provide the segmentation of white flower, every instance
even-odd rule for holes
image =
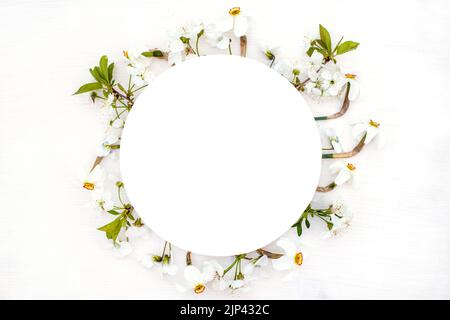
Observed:
[[[331,217],[333,225],[332,229],[325,233],[323,237],[328,238],[333,237],[339,235],[349,227],[353,217],[352,213],[347,210],[345,210],[343,204],[336,203],[332,205],[331,209],[333,213]]]
[[[153,267],[154,266],[153,257],[152,255],[148,254],[139,254],[137,258],[137,261],[145,268],[149,269]]]
[[[113,94],[109,94],[107,98],[103,100],[103,108],[108,108],[112,107],[112,105],[114,101],[114,96]]]
[[[343,151],[343,150],[338,133],[336,129],[334,128],[325,128],[324,132],[334,151],[338,153],[344,152]]]
[[[280,51],[280,47],[277,45],[276,45],[269,43],[264,43],[261,47],[262,52],[263,52],[267,59],[274,61],[278,56]]]
[[[379,145],[381,141],[382,140],[380,132],[380,123],[370,120],[368,121],[359,123],[355,125],[352,131],[353,136],[359,140],[365,135],[366,136],[364,141],[364,145],[369,143],[377,137],[378,137],[377,142]]]
[[[313,73],[315,74],[317,73],[319,69],[323,67],[323,55],[316,51],[315,50],[311,56],[312,57],[306,56],[302,61],[302,63],[303,69],[307,70],[309,73]]]
[[[129,242],[126,241],[118,243],[118,245],[113,248],[115,248],[114,250],[115,256],[119,258],[123,258],[129,255],[133,252],[133,248],[131,244]]]
[[[118,118],[114,120],[111,125],[114,128],[123,128],[124,124],[124,120],[120,119],[122,118]]]
[[[136,227],[132,226],[134,227],[130,227],[126,230],[125,235],[128,238],[133,240],[135,239],[144,238],[148,237],[149,233],[145,226]]]
[[[92,191],[93,190],[102,190],[105,177],[105,173],[101,165],[97,165],[88,175],[86,178],[82,179],[82,185],[84,189]]]
[[[248,28],[248,18],[241,13],[240,7],[234,7],[229,10],[229,14],[224,20],[219,23],[219,29],[224,32],[231,30],[233,30],[233,32],[236,37],[240,37],[246,35]]]
[[[337,175],[334,181],[334,183],[338,186],[355,179],[355,172],[356,168],[352,163],[338,162],[334,162],[330,167],[332,173],[337,173]]]
[[[346,82],[344,76],[338,71],[333,72],[333,73],[328,70],[324,69],[320,74],[321,87],[324,92],[328,95],[331,96],[337,96],[340,92],[343,86]]]
[[[173,262],[171,257],[165,256],[167,257],[164,257],[161,263],[161,271],[163,275],[168,275],[172,276],[176,274],[178,272],[178,268]]]
[[[273,69],[280,73],[282,75],[290,81],[294,81],[295,78],[300,75],[301,71],[301,67],[300,62],[296,60],[286,59],[282,59],[277,62],[273,67]]]
[[[264,255],[254,259],[245,265],[242,272],[243,272],[244,276],[248,276],[254,273],[255,269],[257,269],[261,267],[267,266],[268,262],[268,260],[267,256]]]
[[[92,191],[92,197],[94,201],[95,205],[95,207],[101,211],[108,211],[114,209],[114,204],[112,198],[112,196],[110,192],[105,192],[101,189],[96,189]]]
[[[350,85],[350,89],[348,97],[351,102],[357,98],[358,98],[360,89],[358,81],[356,80],[357,76],[355,74],[349,73],[345,73],[344,75],[346,83],[349,83]]]
[[[144,50],[139,50],[134,49],[128,50],[123,52],[125,62],[127,65],[127,70],[131,77],[134,84],[138,86],[142,86],[146,84],[154,78],[154,74],[150,71],[151,59],[146,57],[141,54]]]
[[[174,64],[178,64],[182,62],[184,57],[185,51],[186,48],[184,43],[178,38],[176,38],[169,42],[168,49],[168,61],[170,65]]]
[[[194,293],[199,294],[204,292],[206,288],[206,284],[213,280],[217,273],[215,266],[209,262],[205,262],[201,271],[196,267],[192,265],[187,266],[184,271],[184,277],[186,281],[188,286]],[[186,288],[180,285],[177,286],[180,291],[185,291]]]
[[[286,238],[281,238],[277,241],[276,245],[280,247],[284,250],[284,255],[277,259],[272,259],[272,264],[275,270],[289,270],[300,267],[303,263],[303,253],[301,249],[296,247],[296,246],[293,242]]]
[[[283,277],[282,281],[287,281],[291,280],[297,276],[299,271],[303,263],[304,255],[304,245],[297,247],[295,243],[286,238],[280,238],[276,244],[284,250],[284,255],[277,259],[273,259],[272,262],[273,267],[275,270],[286,271],[290,271]]]
[[[105,157],[106,156],[110,153],[112,149],[112,145],[119,141],[120,134],[120,130],[115,129],[111,128],[112,129],[109,129],[97,151],[97,156],[101,157]]]
[[[227,48],[228,48],[229,45],[231,40],[223,34],[224,33],[220,31],[215,27],[217,26],[210,24],[212,25],[208,25],[205,29],[205,35],[209,44],[223,50]]]

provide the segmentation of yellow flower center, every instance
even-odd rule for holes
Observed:
[[[88,190],[94,190],[95,186],[94,183],[89,182],[85,182],[83,185],[83,189],[84,188]]]
[[[229,14],[232,16],[236,16],[240,14],[241,10],[240,7],[234,7],[229,10]]]
[[[370,126],[377,128],[380,126],[380,123],[378,123],[372,120],[370,120],[369,123]]]
[[[129,59],[128,51],[125,51],[124,49],[123,53],[124,57],[127,57],[125,58]]]
[[[300,252],[299,252],[295,254],[294,260],[295,264],[300,265],[298,266],[302,265],[303,261],[303,254]]]
[[[354,171],[356,168],[353,164],[349,163],[345,166],[349,169],[349,170]]]
[[[194,291],[196,294],[200,294],[200,293],[204,292],[204,291],[206,287],[202,284],[198,284],[194,287]]]
[[[356,79],[356,75],[354,74],[353,74],[347,73],[349,74],[345,74],[345,77],[349,79]]]

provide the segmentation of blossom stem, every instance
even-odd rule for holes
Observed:
[[[232,55],[231,42],[231,38],[228,45],[229,56],[230,55]]]
[[[96,166],[100,164],[102,161],[104,157],[98,156],[95,160],[90,170],[90,172],[92,172]]]
[[[275,253],[268,251],[264,249],[260,248],[255,251],[261,255],[264,255],[268,257],[270,259],[277,259],[283,256],[283,254]]]
[[[192,265],[192,252],[188,251],[186,253],[186,265]]]
[[[333,182],[325,186],[318,186],[316,189],[317,192],[327,192],[331,191],[337,186],[335,182]]]
[[[349,109],[350,103],[349,98],[350,84],[348,81],[346,88],[346,90],[344,98],[340,111],[339,111],[336,113],[326,116],[320,116],[313,118],[317,121],[322,120],[326,120],[335,119],[340,117],[344,115],[347,111]]]
[[[271,69],[275,61],[276,57],[274,55],[273,58],[269,66]]]
[[[201,36],[202,35],[197,35],[196,42],[196,46],[195,44],[196,48],[196,53],[198,57],[200,57],[199,46],[199,40]]]
[[[240,53],[241,57],[246,57],[247,51],[247,38],[245,35],[240,37]]]
[[[354,156],[360,152],[363,148],[365,144],[366,134],[361,138],[361,139],[357,145],[350,151],[348,152],[336,153],[322,154],[322,159],[330,159],[345,158],[349,158]]]

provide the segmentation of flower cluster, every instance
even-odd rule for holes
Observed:
[[[101,57],[98,65],[89,69],[94,81],[81,86],[75,94],[89,93],[93,102],[98,103],[106,122],[105,134],[97,150],[97,157],[90,172],[80,183],[89,194],[96,209],[110,218],[109,222],[99,228],[111,242],[115,255],[119,257],[133,256],[144,268],[158,268],[163,276],[183,275],[175,284],[180,291],[188,291],[198,294],[204,293],[210,287],[220,290],[228,289],[232,291],[248,289],[253,281],[263,274],[263,269],[270,265],[276,270],[287,272],[285,279],[290,279],[296,275],[308,258],[304,246],[286,235],[275,242],[279,252],[272,252],[264,248],[234,256],[226,265],[211,259],[204,261],[200,268],[193,260],[191,252],[187,252],[185,258],[186,264],[183,271],[178,273],[180,266],[169,242],[159,239],[154,239],[159,249],[149,248],[151,232],[138,215],[126,196],[123,182],[103,165],[109,161],[109,167],[119,168],[114,154],[120,151],[121,132],[127,117],[140,91],[151,83],[154,76],[152,69],[154,59],[166,60],[169,67],[188,59],[203,56],[201,52],[205,45],[233,55],[234,42],[238,42],[241,56],[246,56],[249,18],[236,6],[215,24],[191,21],[169,33],[169,41],[165,50],[155,49],[123,50],[123,64],[129,74],[124,84],[114,77],[115,63],[109,63],[107,56]],[[320,25],[318,35],[305,38],[305,47],[301,56],[294,59],[284,58],[281,48],[267,46],[263,48],[263,54],[269,61],[268,66],[282,74],[300,93],[314,97],[328,97],[342,100],[342,106],[336,114],[316,117],[317,121],[333,119],[343,116],[360,92],[356,74],[349,71],[338,62],[339,56],[356,49],[360,43],[341,39],[334,44],[328,29]],[[329,147],[324,146],[323,159],[348,159],[359,153],[369,142],[381,140],[381,124],[370,119],[355,124],[352,131],[357,144],[347,152],[339,129],[331,127],[323,129]],[[297,222],[292,226],[299,238],[314,220],[321,221],[326,225],[326,237],[340,235],[350,224],[352,216],[343,204],[338,202],[325,206],[309,205],[301,214]],[[358,170],[354,162],[345,160],[333,163],[329,168],[335,179],[326,186],[317,186],[317,192],[328,192],[339,186],[355,181]]]

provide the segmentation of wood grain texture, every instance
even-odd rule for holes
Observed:
[[[322,240],[323,226],[316,222],[303,236],[311,249],[305,257],[304,267],[298,280],[285,283],[273,271],[270,278],[255,283],[253,291],[230,296],[234,298],[285,298],[292,299],[327,298],[450,298],[450,167],[450,92],[446,81],[450,67],[450,5],[448,1],[378,1],[369,3],[360,1],[227,1],[189,0],[116,1],[4,0],[0,2],[0,59],[3,63],[0,69],[0,195],[3,205],[0,215],[0,298],[103,298],[172,299],[183,298],[169,282],[161,280],[157,272],[145,270],[132,260],[116,260],[103,246],[102,234],[94,230],[104,221],[87,205],[89,197],[79,188],[78,171],[88,170],[94,158],[94,151],[103,131],[98,110],[91,107],[88,97],[70,96],[88,77],[87,69],[104,53],[119,61],[122,49],[146,44],[149,48],[165,46],[166,30],[187,17],[217,17],[237,2],[252,18],[247,57],[262,59],[258,43],[267,40],[286,46],[289,52],[295,53],[304,35],[314,31],[321,22],[336,36],[343,34],[349,39],[361,42],[360,48],[342,59],[361,80],[361,96],[344,116],[332,123],[345,125],[368,115],[381,123],[388,141],[382,151],[370,145],[353,159],[360,178],[358,190],[346,186],[326,196],[339,197],[351,203],[355,217],[352,230],[335,240]],[[336,102],[323,106],[310,100],[315,115],[336,113]],[[228,298],[224,293],[212,293],[205,298]],[[322,184],[329,182],[331,177],[323,173]],[[239,41],[235,41],[234,53],[239,53]],[[324,169],[335,160],[324,160]]]

